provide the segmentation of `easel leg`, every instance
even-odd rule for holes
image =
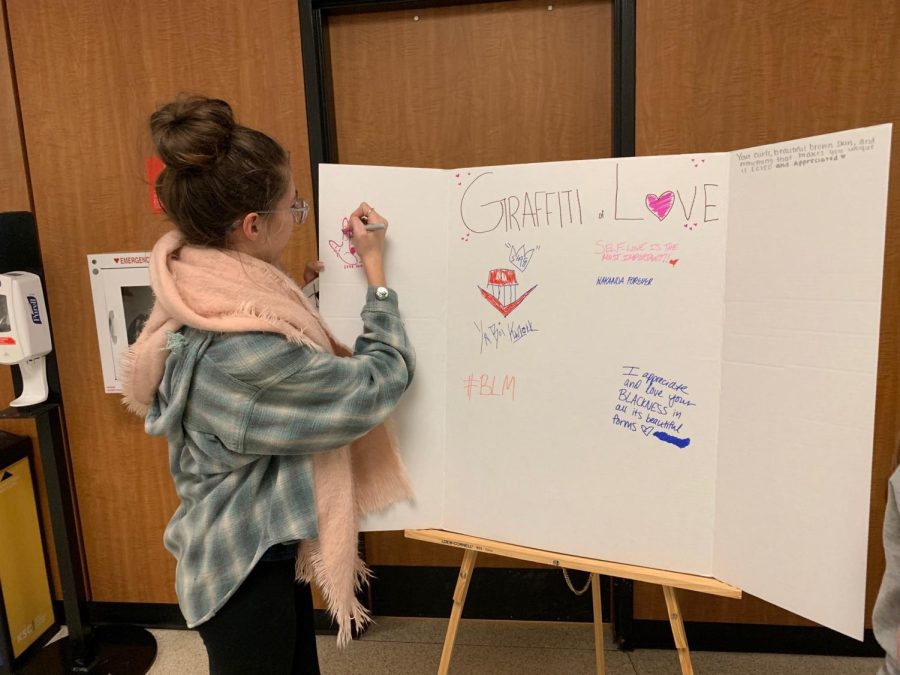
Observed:
[[[603,632],[603,626],[602,609],[600,593],[600,575],[592,572],[591,577],[594,623],[594,629],[596,660],[596,668],[598,675],[606,675],[605,662]]]
[[[448,675],[450,662],[461,617],[477,553],[471,550],[466,550],[462,562],[456,587],[453,598],[453,605],[438,671],[438,675]]]
[[[685,629],[675,589],[673,587],[662,586],[664,593],[675,643],[679,658],[681,669],[683,675],[693,675],[693,670],[688,647]]]

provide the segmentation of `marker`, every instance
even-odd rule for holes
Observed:
[[[378,230],[385,229],[384,224],[372,223],[371,225],[368,221],[368,216],[364,215],[360,218],[362,223],[366,226],[367,231],[373,231]]]
[[[364,224],[367,231],[374,231],[381,230],[385,229],[385,225],[381,223],[373,223],[369,224],[363,219]],[[342,229],[342,233],[346,234],[352,237],[352,230],[349,226]]]

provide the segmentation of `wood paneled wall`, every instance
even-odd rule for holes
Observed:
[[[0,212],[31,210],[25,153],[19,123],[13,67],[9,57],[9,40],[5,14],[0,10]],[[29,437],[34,451],[34,473],[38,491],[37,498],[49,554],[55,597],[61,598],[58,570],[54,553],[49,511],[40,456],[36,426],[32,420],[0,420],[0,429],[6,432]],[[0,365],[0,409],[5,409],[15,396],[12,381],[10,367]]]
[[[29,197],[25,159],[20,131],[14,83],[14,75],[9,56],[9,41],[5,14],[0,10],[0,88],[0,211],[31,211],[31,205]]]
[[[4,13],[0,10],[0,36],[2,40],[0,47],[0,212],[13,211],[31,211],[28,189],[24,152],[20,133],[12,66],[9,57],[8,35]],[[0,375],[0,409],[6,406],[14,397],[9,368],[3,366]]]
[[[529,0],[336,16],[328,22],[339,160],[343,163],[447,168],[608,157],[611,153],[612,69],[612,3],[605,0],[566,0],[551,4]]]
[[[297,188],[310,194],[311,186],[300,51],[298,6],[296,0],[224,1],[159,0],[149,3],[108,0],[7,0],[12,48],[18,83],[36,214],[42,246],[79,508],[93,601],[174,603],[174,561],[162,544],[163,530],[177,503],[168,469],[165,442],[145,436],[141,420],[127,413],[117,396],[104,394],[86,259],[88,253],[147,250],[169,227],[163,217],[150,214],[143,163],[152,151],[146,130],[147,120],[154,108],[184,91],[220,97],[232,103],[240,122],[269,132],[290,151]],[[315,258],[314,224],[296,235],[284,260],[289,270],[299,271],[306,260]]]
[[[467,6],[344,15],[331,18],[328,28],[339,160],[343,163],[446,168],[609,157],[612,145],[612,3],[598,0],[565,0],[553,3],[520,0]],[[405,539],[401,532],[366,534],[366,558],[372,565],[459,565],[463,556],[460,550]],[[479,558],[479,566],[532,567],[536,565],[487,555]],[[422,214],[422,227],[429,227],[428,214]]]
[[[637,154],[655,154],[722,151],[884,122],[894,122],[891,182],[889,196],[873,464],[866,619],[870,626],[871,609],[884,569],[881,535],[888,477],[892,471],[900,430],[900,203],[900,52],[900,5],[894,0],[871,0],[861,3],[838,0],[764,0],[730,3],[709,0],[641,0],[638,5],[637,96]],[[687,621],[742,621],[780,624],[809,623],[752,597],[738,602],[685,593],[681,608]],[[636,618],[666,618],[660,590],[638,585],[635,601]]]

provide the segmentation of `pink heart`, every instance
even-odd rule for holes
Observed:
[[[663,220],[671,210],[674,203],[675,194],[671,191],[666,191],[660,195],[650,194],[646,195],[646,206],[659,220]]]

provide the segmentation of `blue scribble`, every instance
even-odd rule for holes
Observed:
[[[688,438],[683,439],[673,436],[661,431],[657,431],[652,435],[662,441],[672,444],[680,448],[685,448],[690,444],[691,440]]]

